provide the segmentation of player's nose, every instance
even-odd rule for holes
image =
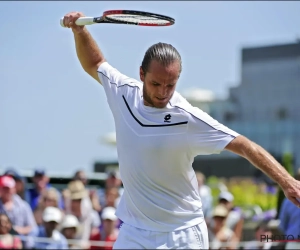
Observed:
[[[160,86],[158,89],[158,93],[159,97],[158,95],[159,98],[163,98],[167,97],[167,88],[163,86]]]

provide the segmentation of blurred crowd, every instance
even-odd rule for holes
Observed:
[[[88,181],[84,171],[77,171],[65,189],[59,190],[51,185],[45,171],[40,169],[35,170],[32,177],[32,187],[28,188],[25,178],[19,175],[17,171],[9,169],[0,177],[0,249],[110,249],[117,238],[122,222],[115,216],[115,211],[123,191],[122,183],[118,171],[109,172],[103,188],[91,189],[88,185]],[[206,183],[204,175],[200,172],[196,172],[204,217],[208,227],[208,233],[210,244],[210,249],[242,249],[239,244],[243,239],[243,231],[245,220],[244,212],[241,208],[234,206],[234,196],[225,188],[220,191],[216,201],[213,197],[211,189]],[[279,216],[280,222],[279,229],[282,234],[299,236],[300,210],[285,198]],[[247,242],[243,249],[300,249],[298,242],[277,246],[268,241],[262,243],[262,236],[271,236],[272,232],[267,221],[261,221],[256,227],[252,241]]]
[[[216,202],[214,202],[211,189],[205,182],[205,176],[200,172],[196,172],[199,188],[199,193],[201,197],[204,215],[208,228],[208,233],[210,244],[210,249],[258,249],[300,249],[300,209],[285,197],[279,211],[279,214],[272,216],[268,215],[260,219],[256,224],[252,239],[242,243],[244,234],[244,226],[246,218],[245,213],[241,207],[234,206],[234,195],[228,191],[226,187],[221,188]],[[300,180],[300,171],[294,176],[296,180]],[[275,222],[276,225],[272,225],[271,221]]]
[[[121,180],[117,171],[112,171],[108,173],[104,188],[89,189],[87,185],[88,181],[84,171],[79,171],[75,173],[73,178],[68,184],[66,189],[62,190],[52,187],[48,180],[50,180],[45,171],[39,169],[35,170],[32,179],[32,188],[27,188],[26,178],[20,176],[18,172],[12,169],[8,169],[0,178],[0,249],[112,249],[112,243],[116,240],[120,226],[122,222],[115,216],[115,210],[123,190]],[[90,242],[104,242],[103,247]]]

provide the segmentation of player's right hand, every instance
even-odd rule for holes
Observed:
[[[79,32],[83,30],[84,28],[84,26],[79,26],[75,23],[77,19],[81,17],[85,17],[85,15],[83,13],[79,12],[71,12],[67,14],[63,17],[63,22],[65,27],[70,28],[72,28],[73,32]]]

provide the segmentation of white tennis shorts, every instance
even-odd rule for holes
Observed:
[[[206,224],[207,223],[203,222],[195,226],[181,230],[170,232],[161,232],[149,231],[137,228],[124,223],[121,227],[117,240],[114,244],[113,249],[209,249],[209,244],[207,228]]]

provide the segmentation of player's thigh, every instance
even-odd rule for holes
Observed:
[[[202,243],[203,249],[209,249],[209,245],[208,230],[207,225],[205,221],[203,221],[203,222],[195,226],[196,231],[200,238]]]
[[[199,224],[182,230],[178,230],[168,233],[157,233],[157,236],[155,238],[155,249],[209,249],[208,240],[208,235],[206,223],[204,222]]]
[[[186,229],[186,235],[188,239],[185,246],[184,242],[183,241],[183,245],[178,247],[178,248],[185,249],[183,248],[196,249],[209,249],[209,243],[207,226],[205,222],[203,222],[201,223],[196,225],[190,228]]]
[[[138,229],[123,223],[120,229],[117,239],[113,245],[113,249],[148,249],[147,244],[147,237],[145,240],[145,235],[143,235],[143,230]]]

